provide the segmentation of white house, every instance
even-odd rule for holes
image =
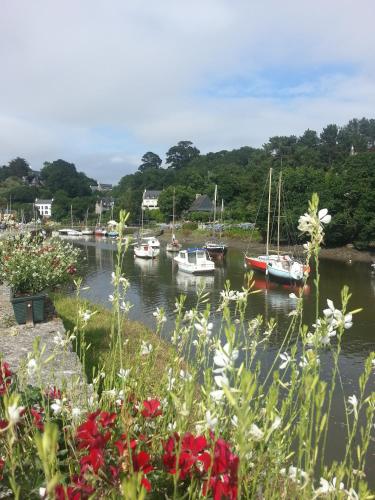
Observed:
[[[34,205],[37,210],[38,210],[41,217],[47,217],[47,218],[51,217],[52,213],[52,207],[53,199],[47,200],[49,199],[36,199]]]
[[[162,191],[152,190],[145,190],[143,195],[142,208],[142,209],[146,209],[153,210],[158,209],[158,198],[161,192]]]

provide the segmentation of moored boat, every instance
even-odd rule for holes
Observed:
[[[194,274],[207,273],[211,273],[215,271],[215,264],[208,256],[204,248],[191,248],[179,251],[178,255],[173,259],[178,265],[179,270],[190,273]]]
[[[284,282],[293,282],[298,283],[302,282],[305,276],[305,272],[304,265],[300,262],[289,258],[287,259],[281,259],[269,261],[267,265],[267,271],[270,277]]]
[[[152,259],[158,256],[160,252],[160,248],[155,248],[146,243],[139,243],[134,246],[134,253],[136,257],[151,259]]]
[[[217,185],[215,185],[214,202],[214,209],[212,229],[212,235],[211,239],[206,242],[203,247],[207,252],[210,257],[216,259],[223,259],[227,252],[227,245],[222,241],[215,236],[216,211],[217,203]],[[222,199],[221,217],[222,219],[223,211],[223,201]],[[219,227],[222,228],[222,222]]]

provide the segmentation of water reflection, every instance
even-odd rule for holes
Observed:
[[[205,291],[213,289],[215,284],[215,277],[211,275],[201,276],[197,275],[193,275],[179,271],[176,274],[175,278],[178,290],[181,292],[198,292],[200,289],[204,289]]]

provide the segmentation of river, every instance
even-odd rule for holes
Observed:
[[[215,314],[225,282],[229,279],[232,290],[242,290],[245,274],[243,254],[240,250],[229,248],[225,263],[218,266],[213,276],[194,276],[178,271],[172,256],[167,254],[163,245],[159,257],[154,260],[145,260],[134,257],[131,246],[124,257],[124,271],[130,283],[128,299],[133,305],[129,315],[131,319],[141,321],[150,327],[155,328],[155,319],[152,314],[156,307],[163,307],[168,318],[163,332],[169,332],[173,323],[176,298],[181,294],[186,295],[186,307],[190,308],[195,305],[198,288],[204,284],[208,295],[215,325]],[[322,259],[320,262],[321,290],[320,294],[321,310],[326,307],[326,298],[332,299],[337,308],[340,308],[340,293],[344,285],[348,286],[352,294],[348,309],[364,308],[362,312],[354,316],[353,328],[345,331],[343,338],[340,371],[346,398],[351,395],[358,394],[358,379],[363,369],[364,362],[370,352],[375,351],[375,275],[372,275],[369,264],[360,262],[344,262]],[[267,350],[261,354],[261,360],[266,370],[273,363],[290,319],[289,314],[295,307],[295,299],[288,297],[291,292],[299,293],[288,286],[270,283],[261,276],[255,276],[255,286],[260,292],[250,296],[246,313],[248,320],[262,314],[266,319],[275,318],[278,325]],[[96,239],[74,240],[74,244],[81,248],[87,263],[87,270],[84,280],[84,285],[90,287],[82,292],[82,296],[93,302],[110,307],[108,296],[112,293],[111,276],[116,260],[116,241]],[[336,391],[333,403],[329,441],[329,459],[339,459],[343,452],[343,427],[345,418],[342,391]],[[304,323],[310,325],[314,322],[315,312],[315,292],[312,278],[309,278],[308,285],[304,295]],[[329,378],[331,366],[331,358],[328,352],[320,356],[323,377]],[[373,445],[369,452],[368,471],[375,468],[375,450]],[[375,386],[375,372],[371,381],[373,391]],[[368,478],[372,484],[375,480]]]

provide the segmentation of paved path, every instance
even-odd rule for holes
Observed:
[[[87,388],[86,379],[83,373],[81,364],[77,355],[72,349],[71,343],[66,341],[66,333],[61,319],[57,317],[52,309],[48,313],[49,319],[45,322],[33,325],[16,325],[11,303],[9,299],[10,295],[7,287],[0,285],[0,355],[4,361],[8,362],[12,370],[17,372],[21,384],[29,384],[42,387],[54,386],[66,390],[72,400],[83,404],[87,398]],[[30,357],[35,357],[35,348],[41,353],[39,365],[41,369],[33,374],[27,370],[26,365]]]

